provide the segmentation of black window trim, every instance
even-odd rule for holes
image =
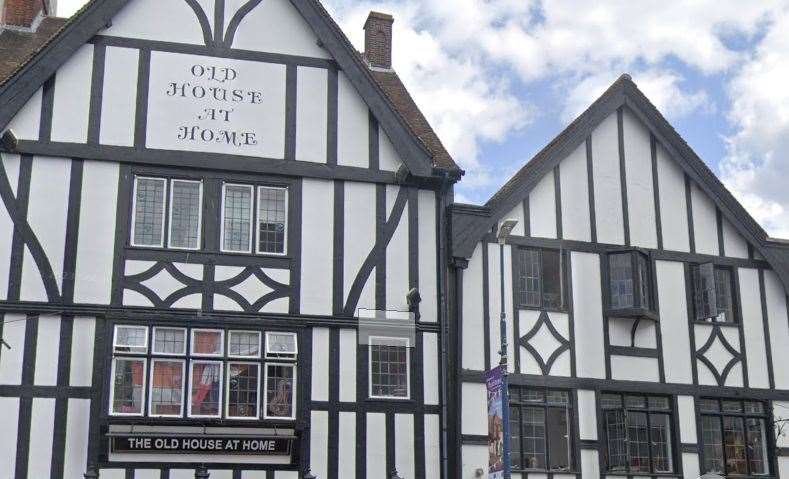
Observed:
[[[535,246],[513,246],[514,257],[512,262],[513,274],[514,304],[517,309],[528,310],[532,310],[565,313],[569,311],[568,298],[568,251],[562,248],[554,248]],[[521,300],[524,292],[520,287],[520,272],[522,264],[522,251],[538,251],[539,255],[540,279],[539,306],[529,305]],[[561,307],[544,307],[544,300],[543,253],[546,251],[555,252],[559,254],[560,282],[560,287]]]
[[[708,325],[712,324],[724,327],[739,327],[742,321],[741,300],[739,282],[738,267],[716,263],[715,261],[709,261],[707,262],[695,262],[689,264],[689,287],[687,288],[688,296],[687,300],[692,314],[690,318],[691,322],[698,324],[704,324]],[[713,268],[713,273],[719,270],[725,270],[729,272],[730,276],[730,292],[732,304],[732,308],[733,320],[724,322],[718,321],[713,318],[699,319],[696,310],[696,276],[694,270],[706,264],[711,264]]]
[[[656,281],[653,255],[647,250],[636,248],[625,248],[608,251],[604,255],[601,267],[603,271],[603,283],[604,303],[607,317],[632,318],[641,318],[659,321],[658,309],[656,303]],[[612,298],[610,257],[623,254],[630,255],[633,286],[633,307],[613,309],[612,304]],[[644,258],[647,269],[647,280],[646,291],[650,303],[648,307],[642,307],[640,293],[642,284],[640,275],[638,273],[638,257]]]
[[[658,477],[662,476],[673,477],[682,477],[682,451],[679,445],[679,427],[677,406],[672,396],[663,394],[653,394],[641,392],[621,391],[615,391],[605,390],[600,392],[598,396],[598,435],[602,454],[601,463],[604,467],[601,475],[619,475],[631,477]],[[650,472],[631,472],[629,462],[627,471],[610,471],[608,443],[608,433],[605,422],[605,412],[613,410],[628,411],[646,413],[647,417],[647,430],[651,433],[651,414],[665,414],[669,415],[671,455],[672,471],[668,472],[654,472],[654,457],[651,436],[649,440],[650,458]],[[605,408],[601,402],[604,395],[615,395],[620,397],[623,405],[619,408]],[[668,399],[669,409],[656,409],[649,406],[649,397]],[[628,407],[626,401],[626,397],[639,397],[645,400],[646,408]]]
[[[706,474],[705,467],[705,458],[703,438],[701,432],[703,416],[712,416],[721,419],[721,429],[724,416],[737,417],[745,419],[763,419],[765,423],[765,434],[767,441],[767,456],[765,460],[770,472],[766,474],[729,474],[725,477],[734,477],[740,479],[769,479],[777,477],[778,470],[775,431],[774,415],[769,401],[753,399],[746,397],[723,397],[699,396],[695,402],[697,425],[699,433],[698,441],[699,467],[701,474]],[[763,407],[763,413],[749,413],[744,411],[740,412],[723,412],[722,403],[727,401],[739,402],[743,405],[747,402],[760,403]],[[701,411],[701,403],[704,399],[718,402],[718,412]],[[750,464],[748,450],[746,446],[746,466],[750,472]],[[725,464],[726,453],[724,444],[723,451]]]

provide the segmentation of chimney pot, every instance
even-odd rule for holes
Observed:
[[[388,69],[392,69],[392,26],[395,19],[390,15],[373,11],[371,11],[364,25],[365,35],[365,57],[371,66],[377,68]]]
[[[1,18],[2,26],[6,26],[27,29],[32,28],[36,20],[42,12],[46,14],[49,6],[46,0],[6,0],[0,3],[2,6]]]

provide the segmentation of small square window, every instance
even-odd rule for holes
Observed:
[[[241,358],[260,358],[260,344],[261,334],[258,332],[242,331],[230,331],[229,336],[228,355],[232,357]]]
[[[402,338],[370,337],[369,354],[369,394],[371,398],[390,399],[410,399],[410,356],[408,339]]]
[[[165,355],[184,355],[186,352],[186,330],[181,328],[153,327],[153,353]]]
[[[193,356],[222,356],[224,352],[224,335],[222,330],[192,329],[191,352]]]
[[[116,326],[115,331],[113,349],[115,353],[138,354],[145,354],[148,350],[148,328],[144,326]]]
[[[268,332],[266,334],[266,358],[295,359],[297,352],[297,335],[294,333]]]

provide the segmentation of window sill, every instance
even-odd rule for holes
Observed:
[[[609,318],[619,318],[642,319],[646,319],[659,322],[659,315],[653,311],[640,308],[626,308],[622,309],[608,309],[605,315]]]
[[[296,427],[296,419],[265,419],[261,418],[239,419],[201,418],[161,417],[135,416],[129,416],[107,415],[105,421],[109,424],[143,425],[148,426],[181,426],[204,427],[256,427],[279,426]]]
[[[539,307],[523,305],[516,305],[516,309],[521,310],[526,310],[543,312],[543,311],[551,313],[561,313],[565,314],[569,313],[569,308],[566,307],[552,308]]]
[[[287,260],[293,259],[292,255],[286,253],[282,254],[274,253],[260,253],[238,252],[229,252],[218,250],[214,251],[210,251],[204,248],[198,249],[188,249],[172,248],[156,246],[149,247],[145,246],[135,246],[127,243],[126,249],[132,251],[153,252],[188,255],[204,255],[229,257],[250,258],[267,258]]]
[[[693,325],[694,324],[700,325],[717,326],[725,327],[738,328],[740,323],[734,322],[722,322],[712,321],[696,320],[692,320]],[[754,476],[757,477],[770,477],[768,476]],[[743,477],[749,477],[747,476],[740,476]]]
[[[543,474],[576,475],[580,475],[581,471],[568,470],[562,469],[557,469],[551,470],[547,469],[527,468],[519,468],[513,467],[511,472],[518,473],[526,473]]]

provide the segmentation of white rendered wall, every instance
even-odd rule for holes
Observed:
[[[591,241],[591,230],[589,208],[589,185],[587,167],[586,142],[583,142],[579,147],[560,163],[561,204],[562,208],[562,226],[563,238],[578,241]]]
[[[625,162],[630,238],[632,245],[649,248],[657,248],[657,239],[651,154],[650,133],[640,121],[626,108],[623,113],[623,127]]]
[[[681,168],[668,154],[663,145],[657,144],[657,163],[659,190],[661,223],[664,248],[668,250],[682,251],[686,252],[690,250],[688,221],[685,188],[685,176]]]
[[[614,113],[604,120],[592,133],[593,167],[594,178],[595,206],[598,243],[624,244],[624,230],[618,143],[617,115]]]

